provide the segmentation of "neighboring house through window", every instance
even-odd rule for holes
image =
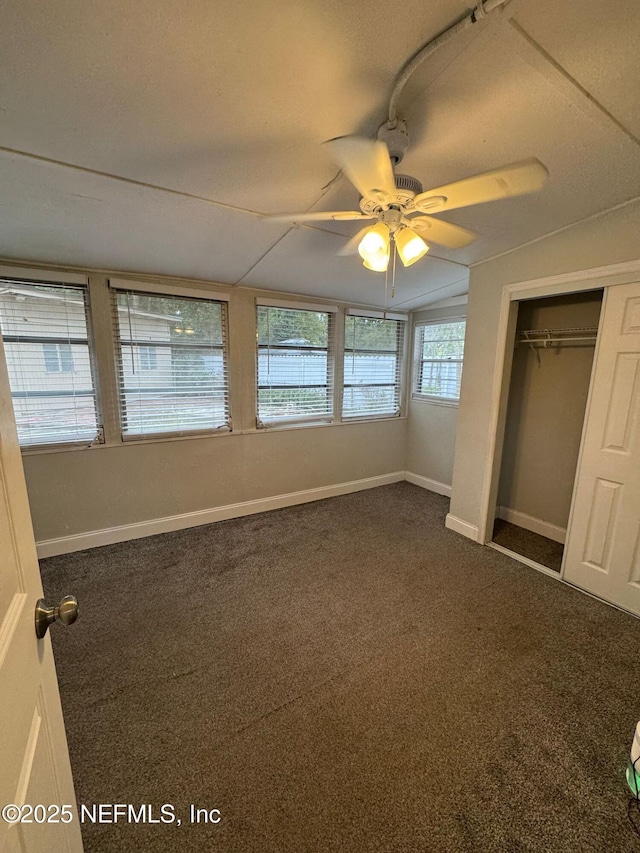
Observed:
[[[134,289],[135,283],[112,284],[116,317],[116,344],[122,437],[126,440],[161,435],[182,435],[230,428],[230,421],[227,358],[227,311],[225,302],[211,299]]]
[[[459,402],[462,370],[465,330],[465,320],[458,318],[417,325],[415,332],[415,352],[413,398],[454,403]]]
[[[157,370],[158,366],[157,355],[157,351],[155,347],[141,345],[139,348],[139,352],[140,366],[141,370]]]
[[[71,373],[74,369],[73,355],[71,345],[67,343],[56,344],[52,343],[43,343],[43,348],[46,372],[51,373],[60,372]]]
[[[3,336],[12,397],[19,439],[22,446],[44,445],[79,442],[91,442],[97,438],[100,428],[87,321],[88,304],[86,285],[46,284],[0,278],[0,326]]]
[[[115,279],[91,282],[91,293],[98,299],[100,287],[110,287],[112,315],[100,298],[96,332],[102,338],[112,320],[115,372],[108,362],[109,350],[101,347],[96,357],[89,318],[89,289],[86,275],[51,271],[52,282],[36,281],[36,270],[31,281],[0,276],[0,319],[20,444],[24,447],[76,443],[109,441],[192,435],[231,429],[229,382],[227,293],[169,283]],[[406,317],[307,302],[264,298],[256,307],[257,427],[339,423],[357,419],[399,416],[401,405]],[[117,407],[109,406],[103,430],[99,409],[94,360],[98,357],[106,401],[117,397]],[[422,376],[428,362],[426,358],[421,363]]]

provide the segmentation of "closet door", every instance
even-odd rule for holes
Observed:
[[[591,397],[587,416],[565,555],[564,579],[602,598],[640,615],[640,283],[607,287],[592,382]]]

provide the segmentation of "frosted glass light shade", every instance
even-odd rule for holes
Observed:
[[[368,230],[360,242],[358,247],[358,251],[363,260],[371,263],[375,263],[375,258],[389,253],[390,235],[388,226],[384,222],[379,222]]]
[[[368,269],[379,272],[385,272],[388,266],[390,255],[388,248],[386,252],[382,251],[376,253],[363,260],[363,265]]]
[[[428,252],[429,248],[425,241],[414,231],[410,228],[406,227],[398,230],[394,236],[399,256],[405,267],[414,263],[422,257]]]

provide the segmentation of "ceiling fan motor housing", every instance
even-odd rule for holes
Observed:
[[[378,139],[384,142],[387,146],[392,163],[398,165],[402,160],[409,146],[410,142],[405,120],[399,120],[394,128],[390,128],[386,122],[378,128]]]
[[[396,187],[396,195],[391,204],[383,205],[378,200],[361,198],[360,203],[360,207],[363,212],[367,214],[377,214],[381,211],[391,206],[397,206],[403,209],[411,206],[412,201],[417,194],[422,193],[423,189],[421,182],[412,176],[400,174],[395,174],[394,176]]]
[[[397,192],[396,198],[404,205],[408,204],[418,194],[423,193],[423,188],[422,184],[419,180],[412,176],[401,174],[394,174]]]

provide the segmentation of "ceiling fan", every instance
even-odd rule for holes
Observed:
[[[477,239],[477,233],[437,218],[433,214],[537,191],[544,185],[548,175],[546,167],[535,158],[522,161],[449,184],[424,191],[421,182],[412,176],[394,173],[394,168],[402,158],[410,142],[403,122],[392,128],[383,124],[376,140],[357,136],[342,136],[326,142],[332,159],[360,193],[359,211],[339,211],[280,214],[268,217],[273,220],[301,223],[316,221],[354,221],[377,220],[373,226],[366,226],[349,241],[339,254],[359,253],[366,268],[386,273],[391,255],[397,253],[404,265],[409,266],[425,255],[431,242],[452,249],[462,248]]]

